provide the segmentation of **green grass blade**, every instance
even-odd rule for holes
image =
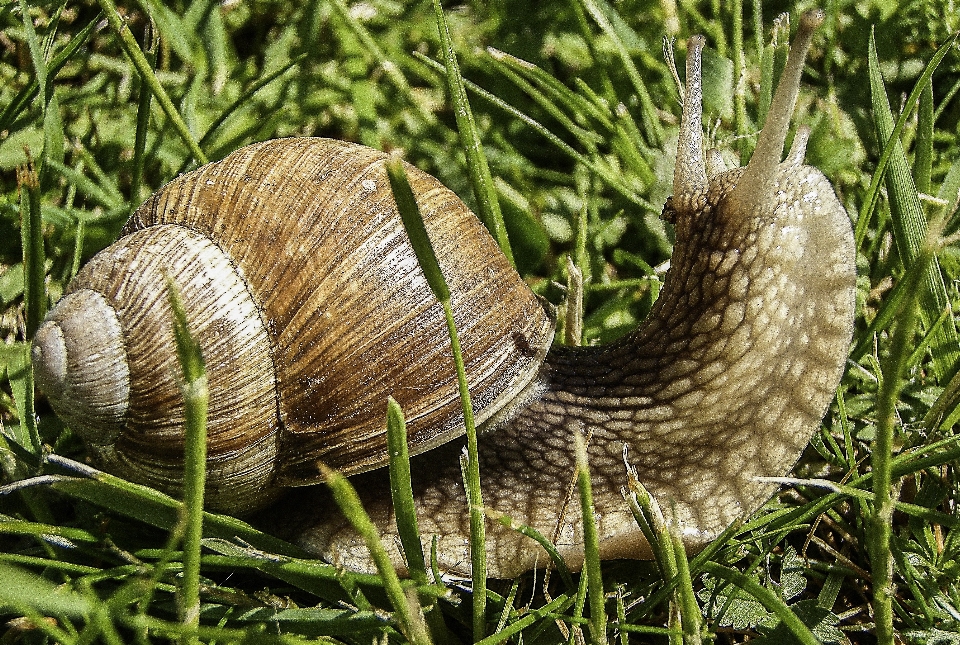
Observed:
[[[917,130],[915,144],[916,149],[915,156],[915,181],[917,189],[920,193],[930,193],[933,158],[934,124],[933,85],[931,76],[923,85],[919,99],[918,108]]]
[[[925,68],[906,101],[896,123],[887,137],[880,137],[885,144],[866,195],[855,229],[856,248],[862,248],[862,244],[872,219],[872,215],[880,199],[880,184],[884,179],[887,167],[895,151],[899,147],[902,152],[902,145],[898,139],[914,107],[918,102],[926,84],[931,80],[933,74],[946,54],[950,51],[959,34],[954,34],[939,48]],[[871,36],[868,49],[868,58],[872,98],[875,102],[874,106],[875,118],[878,122],[882,118],[885,123],[893,122],[876,56],[875,42]]]
[[[953,214],[944,227],[946,231],[956,231],[960,221],[960,211],[957,207],[960,203],[960,157],[953,161],[944,178],[937,193],[937,199],[946,206],[945,212],[949,213],[952,208]]]
[[[501,631],[477,642],[476,645],[498,645],[505,642],[529,626],[546,617],[550,617],[566,610],[575,600],[571,597],[563,595],[553,599],[542,607],[524,612],[521,617],[508,625]]]
[[[683,543],[678,535],[671,534],[670,539],[673,544],[677,569],[678,586],[677,591],[677,604],[680,614],[684,645],[698,645],[702,642],[701,635],[703,617],[694,592],[689,562]]]
[[[743,81],[746,67],[745,58],[743,28],[743,5],[742,0],[734,0],[730,10],[733,22],[731,30],[732,34],[733,75],[734,83],[733,101],[734,105],[734,120],[738,151],[742,166],[748,162],[747,136],[750,125],[747,118],[746,107],[746,85]]]
[[[181,616],[185,626],[197,628],[200,618],[200,553],[203,534],[203,512],[206,471],[207,439],[206,426],[209,395],[204,362],[199,345],[192,337],[188,327],[186,311],[178,290],[172,279],[168,279],[168,296],[174,316],[174,336],[183,378],[181,385],[184,401],[185,428],[184,501],[182,522],[184,526],[184,562],[181,602]],[[188,642],[199,642],[194,636]]]
[[[674,541],[658,503],[640,481],[634,467],[627,465],[626,469],[628,486],[625,497],[637,523],[651,548],[662,578],[672,589],[684,583],[680,578]],[[670,610],[668,620],[668,626],[673,632],[670,637],[670,645],[679,645],[682,641],[684,632],[682,622],[677,623],[685,614]],[[686,568],[686,579],[690,576],[688,562]],[[674,593],[675,600],[680,593]]]
[[[188,28],[183,18],[171,7],[160,0],[144,0],[142,4],[155,24],[158,34],[181,60],[188,61],[195,66],[205,66],[206,62],[197,45],[196,32]],[[104,7],[104,12],[108,9]]]
[[[893,147],[885,177],[891,207],[894,236],[902,260],[907,266],[918,259],[926,237],[927,223],[903,148],[894,130],[894,123],[880,71],[874,42],[871,37],[869,51],[871,95],[878,134],[880,141],[893,140]],[[939,379],[949,378],[956,370],[960,356],[960,340],[952,316],[941,327],[932,347],[934,359],[932,366]],[[949,303],[939,266],[935,259],[929,265],[923,286],[920,315],[925,325],[929,327],[938,319]],[[924,82],[916,87],[914,93],[919,94],[925,86]]]
[[[473,625],[475,641],[483,638],[486,628],[486,587],[485,518],[480,481],[477,438],[473,407],[470,397],[462,354],[450,300],[450,293],[426,231],[415,199],[406,176],[401,159],[396,153],[388,157],[387,170],[393,192],[406,231],[428,283],[444,309],[457,374],[467,439],[467,463],[465,480],[470,516],[471,537],[470,541],[473,590]]]
[[[873,575],[873,605],[878,643],[882,645],[892,645],[895,638],[893,622],[893,605],[895,594],[892,547],[893,517],[897,494],[892,485],[892,457],[894,446],[895,430],[898,423],[897,405],[903,385],[906,366],[913,346],[916,330],[919,289],[910,289],[904,305],[904,310],[897,323],[891,342],[891,353],[883,367],[883,378],[877,397],[877,423],[871,458],[873,475],[874,511],[870,519],[871,529],[867,536]],[[935,258],[928,242],[921,250],[916,260],[916,274],[926,276]]]
[[[895,286],[886,296],[875,316],[862,335],[860,341],[851,352],[849,360],[858,361],[873,348],[876,336],[883,331],[891,327],[907,306],[907,301],[912,301],[915,291],[920,288],[926,277],[925,273],[926,269],[921,263],[915,262],[908,268]]]
[[[61,69],[86,42],[102,17],[98,15],[71,38],[69,42],[52,57],[46,68],[47,83],[58,74]],[[39,92],[40,85],[35,77],[29,84],[19,91],[12,101],[0,113],[0,131],[7,130],[13,121],[25,110],[29,108],[35,97]]]
[[[404,227],[410,240],[420,266],[429,285],[435,296],[441,303],[450,300],[450,292],[443,275],[422,219],[417,202],[408,181],[399,155],[395,153],[387,160],[387,170],[393,192]]]
[[[419,584],[427,584],[425,559],[418,527],[410,476],[409,454],[407,442],[406,426],[403,411],[398,403],[390,396],[387,405],[387,435],[390,458],[389,466],[391,490],[399,536],[407,562],[410,577]]]
[[[0,562],[0,577],[4,582],[0,587],[0,606],[11,607],[26,613],[31,609],[42,615],[62,616],[84,618],[89,616],[93,608],[90,599],[67,588],[33,574],[23,569]]]
[[[454,112],[461,143],[467,158],[467,167],[477,204],[479,216],[495,239],[511,266],[516,266],[493,181],[467,95],[446,21],[439,0],[434,0],[433,4],[440,36],[444,58],[447,87]]]
[[[82,172],[51,159],[47,164],[48,170],[60,176],[70,185],[76,188],[80,193],[101,205],[108,211],[113,211],[123,208],[126,203],[120,194],[114,191],[112,186],[103,187],[93,180],[85,176]]]
[[[734,585],[756,599],[761,605],[780,619],[802,645],[821,645],[820,641],[789,607],[785,604],[781,598],[751,577],[731,568],[712,562],[705,562],[701,565],[703,570],[716,577],[724,580]]]
[[[387,429],[388,449],[390,457],[389,467],[391,491],[398,532],[406,561],[410,578],[421,587],[430,583],[427,574],[425,557],[418,525],[412,488],[408,446],[405,420],[401,406],[390,396],[387,405]],[[424,613],[427,626],[435,641],[444,642],[448,640],[440,609],[435,604]],[[421,597],[421,607],[431,600]]]
[[[333,0],[330,5],[364,47],[370,54],[378,66],[394,86],[405,98],[410,106],[416,110],[419,117],[426,123],[432,123],[436,120],[435,116],[421,105],[398,65],[387,56],[379,45],[376,38],[355,18],[343,0]]]
[[[133,167],[130,190],[130,204],[135,207],[141,202],[141,191],[143,183],[143,174],[146,161],[145,149],[150,119],[150,112],[153,94],[144,82],[140,83],[137,109],[136,128],[133,155]],[[151,70],[155,70],[159,40],[158,34],[151,22],[145,29],[144,40],[146,47],[144,54]]]
[[[649,147],[657,148],[662,145],[664,137],[654,104],[647,89],[646,84],[636,67],[628,49],[619,31],[615,28],[613,23],[594,0],[581,0],[583,7],[610,40],[615,49],[639,99],[640,105],[640,117]],[[608,11],[613,12],[612,8],[607,5]],[[621,19],[618,24],[623,24]]]
[[[9,438],[16,442],[20,448],[29,454],[32,463],[20,464],[23,475],[37,467],[41,453],[41,445],[39,433],[35,418],[35,398],[30,345],[25,343],[17,343],[6,352],[6,374],[14,403],[20,423],[5,426],[4,430],[9,432]]]
[[[590,626],[591,642],[599,645],[607,643],[607,617],[605,609],[605,596],[600,566],[599,543],[595,506],[593,502],[592,489],[585,440],[580,432],[574,432],[577,468],[577,481],[581,502],[584,548],[584,568],[587,578],[590,609]]]
[[[42,223],[40,199],[40,180],[32,166],[18,169],[17,177],[20,190],[21,242],[24,277],[25,326],[27,339],[32,339],[45,313],[46,295],[44,285],[44,270],[45,258],[42,231]]]
[[[63,162],[65,151],[65,137],[57,98],[49,82],[50,77],[43,47],[36,34],[26,0],[20,0],[21,13],[29,51],[38,82],[40,101],[43,112],[43,152],[37,163],[38,171],[42,181],[46,181],[45,167],[47,159]],[[57,22],[56,18],[50,25],[49,39],[54,36]]]
[[[473,83],[464,80],[465,87],[493,104],[510,115],[525,123],[557,148],[565,155],[593,171],[601,180],[638,207],[648,211],[659,213],[661,209],[639,195],[622,180],[615,169],[606,166],[600,162],[582,154],[558,137],[545,126],[526,114],[515,108],[498,97]],[[419,58],[434,69],[444,72],[445,68],[437,62],[418,54]]]
[[[163,110],[197,162],[201,164],[208,164],[208,159],[191,133],[183,118],[160,83],[150,63],[139,46],[129,29],[120,16],[112,0],[98,0],[112,28],[119,38],[122,47],[130,60],[140,74],[142,80],[149,88],[160,104]]]
[[[417,615],[402,587],[397,573],[380,539],[377,529],[367,514],[354,488],[343,475],[321,464],[320,468],[325,480],[341,510],[364,541],[371,556],[384,583],[384,590],[395,611],[395,617],[402,632],[411,643],[429,643],[430,639],[425,630],[422,618]]]
[[[544,535],[534,528],[517,522],[511,517],[489,507],[486,511],[488,517],[504,526],[536,541],[548,554],[554,567],[557,571],[569,589],[574,587],[572,576],[563,558],[554,545]]]
[[[598,146],[604,142],[604,137],[592,129],[578,125],[574,119],[589,117],[595,119],[601,119],[607,130],[613,131],[613,123],[609,116],[602,113],[582,95],[564,86],[555,78],[533,64],[492,48],[488,48],[488,52],[497,69],[559,123],[594,155]]]
[[[24,320],[26,339],[31,341],[45,314],[46,298],[44,271],[45,257],[43,245],[39,179],[31,166],[17,171],[20,188],[21,240],[23,274]],[[20,420],[20,435],[17,439],[32,455],[39,458],[41,451],[41,443],[35,415],[33,375],[29,345],[24,345],[22,353],[12,361],[8,369],[10,383]]]
[[[209,143],[218,130],[228,118],[240,108],[248,103],[256,93],[277,79],[294,69],[308,58],[308,54],[300,54],[278,69],[260,79],[249,87],[210,124],[200,141],[201,146]]]

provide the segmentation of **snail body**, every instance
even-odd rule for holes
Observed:
[[[487,428],[479,439],[484,503],[553,538],[571,568],[582,563],[580,510],[565,511],[574,472],[574,437],[586,435],[603,558],[646,557],[650,551],[622,498],[624,452],[692,550],[768,499],[775,486],[756,477],[782,475],[792,467],[821,419],[840,379],[852,332],[855,294],[855,255],[850,221],[823,173],[802,163],[805,139],[799,132],[785,161],[780,161],[807,48],[821,15],[810,12],[803,20],[753,157],[747,167],[725,170],[702,149],[700,38],[691,39],[674,185],[664,213],[677,229],[674,253],[661,293],[648,319],[637,330],[609,346],[550,349],[553,321],[502,258],[481,228],[476,237],[481,260],[466,260],[457,233],[476,221],[455,197],[426,175],[411,170],[414,189],[455,300],[487,296],[480,306],[457,313],[475,405]],[[173,182],[137,210],[120,241],[158,236],[177,240],[144,256],[125,247],[89,264],[37,334],[33,354],[39,382],[61,414],[83,434],[109,470],[174,491],[183,438],[175,436],[176,421],[160,420],[133,438],[125,436],[137,415],[152,419],[176,403],[176,383],[154,385],[176,371],[173,359],[148,359],[111,397],[91,397],[74,374],[80,362],[98,364],[132,352],[131,326],[154,309],[162,322],[165,284],[128,307],[100,306],[114,297],[101,280],[118,294],[132,289],[125,282],[149,265],[194,270],[177,285],[225,283],[227,295],[201,299],[191,327],[198,336],[209,326],[214,345],[203,351],[209,368],[224,360],[224,374],[247,378],[223,405],[227,423],[212,427],[210,498],[222,509],[246,511],[271,501],[281,486],[315,482],[317,460],[359,474],[353,480],[396,563],[402,565],[386,475],[372,468],[385,460],[383,409],[388,394],[399,400],[411,421],[414,454],[412,479],[421,532],[428,541],[435,535],[442,569],[469,572],[469,522],[460,471],[461,420],[441,312],[428,294],[412,307],[405,296],[426,286],[405,241],[385,177],[382,154],[362,147],[315,139],[289,139],[250,146]],[[360,570],[372,568],[364,546],[329,500],[311,500],[298,529],[299,543],[337,564]],[[537,544],[497,524],[487,524],[489,574],[509,578],[547,560]],[[261,406],[248,445],[234,436],[248,400]],[[209,249],[219,273],[186,253],[174,266],[159,257],[173,249]],[[76,358],[94,324],[118,342]],[[323,371],[331,356],[346,361],[349,384]],[[266,358],[229,360],[234,348],[250,346]],[[163,390],[161,406],[134,407],[155,390]],[[321,407],[304,404],[311,394],[332,391]],[[133,468],[133,450],[150,443],[150,452]],[[356,340],[329,336],[328,319]],[[229,348],[224,359],[211,359],[217,343]],[[370,397],[356,398],[361,384],[374,386]],[[279,219],[279,224],[255,230],[263,218]],[[126,254],[141,258],[114,269]],[[322,295],[309,286],[332,281]],[[246,292],[252,304],[231,305]],[[439,222],[454,216],[452,233]],[[219,400],[210,375],[212,406]],[[78,301],[87,291],[95,305]],[[308,231],[304,221],[323,221]]]

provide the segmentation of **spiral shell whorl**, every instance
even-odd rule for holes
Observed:
[[[92,290],[84,289],[64,297],[57,307],[38,329],[32,348],[32,359],[38,385],[48,393],[58,415],[86,440],[95,445],[111,444],[120,433],[128,405],[130,376],[117,312],[102,295]]]
[[[96,256],[81,270],[70,289],[77,289],[69,298],[109,303],[119,325],[118,334],[125,360],[117,365],[128,372],[127,405],[110,440],[86,437],[97,463],[110,472],[178,494],[182,476],[184,442],[180,368],[174,353],[163,349],[174,347],[172,315],[167,296],[167,277],[173,280],[183,299],[194,304],[187,310],[188,326],[203,350],[211,397],[208,424],[208,498],[211,506],[233,511],[247,504],[260,505],[277,494],[270,486],[277,451],[278,427],[275,399],[275,377],[267,335],[256,306],[233,262],[209,239],[181,226],[164,225],[133,232]],[[95,326],[91,324],[82,343],[92,353],[96,351]],[[85,372],[74,371],[73,379],[83,382],[91,379]]]

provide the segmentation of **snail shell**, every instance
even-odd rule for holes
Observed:
[[[408,414],[411,453],[420,453],[463,433],[458,389],[443,312],[428,288],[396,211],[381,152],[349,143],[315,138],[292,138],[254,144],[171,182],[136,210],[117,242],[94,257],[78,274],[36,335],[32,351],[38,381],[60,417],[84,438],[98,463],[108,471],[177,494],[182,481],[183,413],[165,277],[171,276],[187,305],[188,324],[204,355],[210,392],[207,493],[211,508],[239,512],[252,510],[274,498],[280,487],[318,482],[318,460],[349,474],[376,467],[386,462],[385,401],[392,395]],[[451,287],[455,320],[463,333],[463,350],[479,422],[494,416],[533,380],[553,335],[553,320],[507,262],[478,220],[456,196],[429,175],[407,167],[426,225]]]

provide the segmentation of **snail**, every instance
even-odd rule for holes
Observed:
[[[82,435],[97,463],[119,475],[178,493],[183,443],[166,277],[171,276],[188,304],[188,324],[205,354],[211,396],[207,490],[210,507],[240,513],[268,506],[283,488],[317,482],[319,461],[350,474],[397,565],[402,565],[386,477],[385,405],[388,394],[398,400],[408,416],[416,507],[425,540],[437,535],[439,564],[448,572],[469,572],[469,522],[460,469],[462,418],[442,310],[430,294],[399,221],[384,169],[385,154],[364,147],[325,139],[291,138],[250,145],[167,184],[135,212],[117,241],[86,264],[36,334],[32,351],[38,382],[65,423]],[[480,466],[485,504],[551,536],[571,569],[583,563],[580,513],[564,511],[574,472],[574,437],[587,436],[602,558],[647,558],[651,553],[621,495],[625,456],[666,510],[689,550],[697,549],[769,498],[776,485],[757,477],[783,475],[793,466],[834,396],[852,337],[855,295],[855,251],[849,218],[822,172],[803,164],[806,134],[798,132],[784,162],[781,158],[807,49],[823,13],[805,14],[753,156],[746,167],[724,170],[718,154],[702,149],[701,36],[689,40],[686,83],[673,188],[663,213],[676,229],[675,250],[659,298],[640,328],[608,346],[554,347],[551,315],[506,262],[483,227],[455,195],[428,175],[406,168],[451,291],[478,421],[482,423]],[[373,567],[360,540],[318,486],[301,493],[322,498],[297,505],[299,544],[336,564],[363,571]],[[487,544],[489,575],[508,578],[547,561],[538,544],[512,531],[488,522]]]

